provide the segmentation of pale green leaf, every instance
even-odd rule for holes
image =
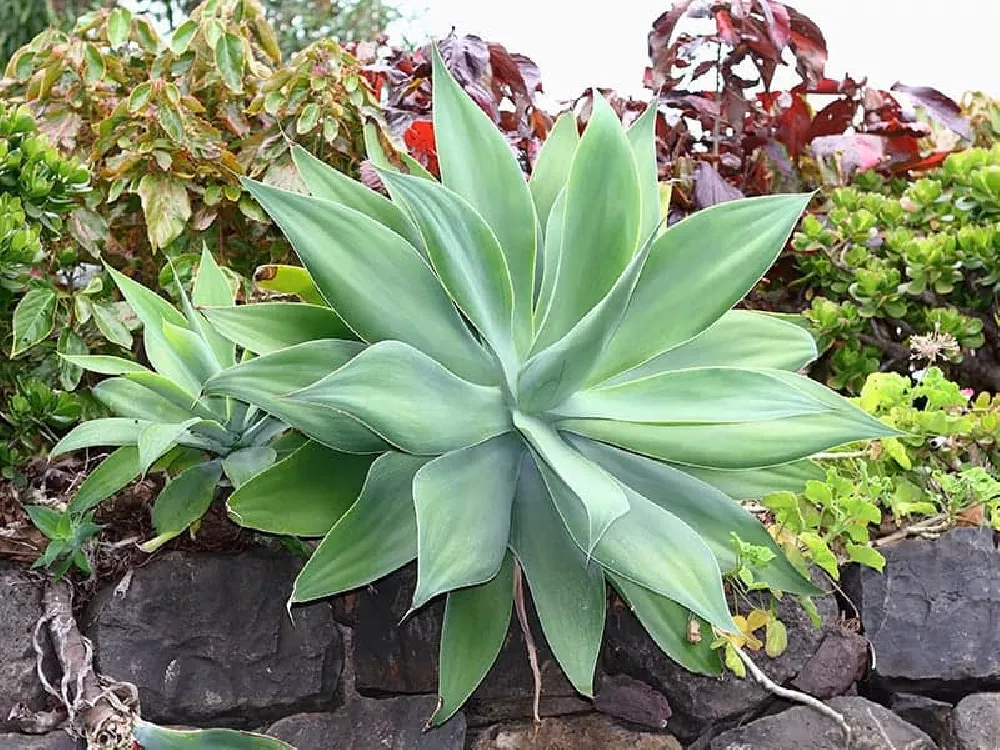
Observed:
[[[89,352],[85,339],[70,326],[65,326],[58,335],[56,351],[60,358],[59,363],[59,382],[64,391],[74,391],[79,385],[83,371],[81,367],[69,360],[66,356],[85,356]]]
[[[190,416],[195,415],[208,420],[225,421],[225,414],[209,408],[209,399],[196,400],[189,392],[179,386],[173,381],[157,373],[146,371],[125,372],[123,378],[146,388],[185,412]]]
[[[150,422],[133,418],[112,417],[90,420],[77,426],[54,446],[49,455],[53,457],[80,449],[98,446],[119,446],[136,444],[141,430]]]
[[[227,87],[235,93],[243,93],[243,77],[245,62],[243,39],[239,36],[230,32],[225,32],[217,41],[215,45],[215,62]]]
[[[177,444],[188,428],[200,420],[196,417],[177,424],[167,423],[154,423],[146,426],[139,434],[138,443],[139,468],[142,474],[146,473],[151,465]]]
[[[505,556],[510,533],[511,511],[523,445],[513,434],[507,434],[440,456],[423,466],[414,478],[413,491],[418,533],[418,579],[410,610],[415,610],[437,595],[454,589],[487,582],[496,575]]]
[[[452,716],[465,702],[493,666],[506,638],[513,606],[513,562],[511,556],[507,554],[497,575],[487,583],[451,592],[447,598],[441,636],[439,679],[439,705],[430,722],[439,726]]]
[[[627,135],[636,164],[639,181],[641,209],[641,218],[639,234],[639,242],[644,241],[655,231],[660,223],[660,193],[659,188],[656,137],[655,129],[657,108],[657,102],[654,98],[640,116],[628,129]]]
[[[802,492],[807,482],[813,480],[822,481],[826,474],[814,461],[802,460],[766,468],[739,470],[729,470],[679,465],[674,466],[700,480],[715,487],[736,500],[757,499],[776,491]]]
[[[68,504],[67,511],[77,514],[84,514],[133,481],[141,474],[138,449],[136,445],[123,445],[105,458],[83,481]]]
[[[592,376],[592,382],[598,382],[631,368],[699,334],[718,320],[748,293],[779,255],[811,196],[794,194],[769,196],[722,203],[695,213],[666,230],[654,243],[618,332],[605,351]]]
[[[85,48],[85,67],[84,80],[89,84],[94,84],[99,81],[104,77],[106,70],[106,66],[104,58],[99,49],[93,44],[88,43]]]
[[[390,573],[415,559],[417,554],[417,533],[412,490],[413,477],[428,459],[390,452],[382,455],[372,464],[360,496],[327,534],[297,577],[291,598],[293,602],[304,602],[348,591],[368,584]]]
[[[214,496],[216,487],[221,477],[222,470],[220,461],[212,461],[190,467],[166,484],[154,503],[152,514],[153,525],[159,539],[166,536],[170,538],[180,534],[201,517],[208,509]]]
[[[298,296],[303,302],[326,307],[326,303],[306,269],[297,266],[283,265],[278,264],[261,266],[254,272],[255,284],[260,289],[281,294],[290,294]]]
[[[111,11],[108,17],[107,26],[107,34],[109,42],[112,48],[117,48],[124,44],[128,37],[131,25],[132,15],[130,11],[124,8],[118,7],[114,7]]]
[[[241,347],[256,354],[265,354],[305,342],[323,339],[353,339],[354,335],[329,307],[301,303],[279,302],[264,302],[225,308],[209,308],[202,311],[205,316],[218,332]]]
[[[229,729],[207,729],[181,730],[165,728],[140,719],[135,724],[133,728],[134,737],[144,750],[295,750],[292,746],[280,740],[260,734]]]
[[[192,20],[188,20],[178,26],[171,38],[170,47],[173,54],[178,56],[183,54],[187,49],[198,28],[197,23]]]
[[[239,525],[270,533],[307,537],[324,536],[357,500],[374,457],[339,453],[311,440],[287,457],[241,484],[230,497],[227,506],[230,514]]]
[[[93,302],[89,307],[93,314],[93,318],[102,335],[110,342],[115,344],[124,349],[131,349],[133,341],[131,333],[122,322],[116,308],[109,303]]]
[[[604,631],[606,596],[604,575],[596,560],[589,563],[586,556],[573,541],[551,501],[532,459],[525,456],[517,487],[511,523],[510,546],[523,569],[546,641],[574,688],[583,695],[592,696],[594,673]]]
[[[550,213],[559,195],[567,183],[571,164],[580,140],[576,116],[570,111],[558,117],[542,146],[530,177],[529,186],[534,203],[538,222],[541,227],[546,227]]]
[[[133,361],[118,357],[101,355],[81,355],[59,354],[63,359],[86,371],[110,375],[122,375],[137,372],[150,372],[147,368]]]
[[[207,246],[203,244],[202,252],[194,282],[191,300],[194,305],[200,307],[232,307],[234,303],[234,291],[226,275],[215,261]]]
[[[223,472],[236,490],[272,465],[278,456],[275,449],[265,445],[259,445],[242,448],[231,453],[223,459]]]
[[[290,395],[289,399],[303,404],[324,406],[346,412],[404,451],[421,455],[436,455],[469,446],[511,430],[510,417],[500,389],[475,384],[462,379],[422,352],[402,342],[385,341],[367,348],[339,369],[321,380]]]
[[[17,356],[49,336],[54,328],[57,297],[56,291],[51,287],[31,288],[20,300],[13,311],[11,358]]]
[[[343,321],[365,341],[398,340],[414,346],[443,364],[458,375],[479,382],[495,381],[496,377],[485,351],[474,339],[430,267],[405,239],[358,211],[327,201],[280,190],[246,179],[243,184],[258,199],[289,239],[321,291]],[[387,304],[373,304],[373,300],[382,300]]]
[[[536,327],[540,324],[545,312],[549,307],[555,283],[561,251],[563,232],[565,224],[565,212],[566,192],[564,188],[558,195],[549,213],[544,236],[544,250],[541,264],[542,268],[539,281],[539,287],[534,320]]]
[[[154,252],[168,246],[183,232],[192,213],[190,202],[185,183],[179,178],[164,174],[151,172],[144,175],[140,181],[137,189],[146,223],[148,237]]]
[[[124,377],[117,377],[104,380],[93,388],[93,396],[118,416],[164,423],[183,423],[192,417],[192,411],[179,406],[146,386]]]
[[[483,218],[495,235],[503,252],[512,282],[514,303],[514,328],[518,351],[525,354],[530,343],[537,240],[534,204],[522,171],[507,140],[492,121],[455,81],[447,70],[434,44],[432,48],[433,108],[433,125],[443,184],[466,200]]]

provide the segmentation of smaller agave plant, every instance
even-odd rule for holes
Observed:
[[[88,421],[76,427],[53,448],[53,456],[92,446],[118,446],[84,481],[69,503],[68,514],[82,517],[115,492],[156,467],[173,475],[156,499],[151,513],[156,536],[142,546],[150,552],[188,529],[208,509],[223,478],[236,488],[274,462],[282,445],[274,439],[288,429],[281,421],[261,410],[231,398],[201,395],[204,382],[236,363],[236,346],[216,332],[195,306],[233,306],[234,292],[226,275],[214,261],[209,251],[204,248],[190,299],[181,287],[182,313],[157,294],[113,269],[107,269],[124,297],[143,324],[144,351],[152,369],[123,358],[99,355],[61,355],[82,369],[113,376],[94,386],[93,395],[117,416]]]
[[[240,488],[229,501],[234,514],[257,529],[324,537],[295,582],[291,601],[304,602],[364,586],[416,559],[417,577],[412,610],[445,595],[436,724],[454,715],[488,672],[505,640],[514,606],[525,606],[527,589],[552,652],[577,691],[590,696],[604,627],[607,584],[617,590],[664,652],[690,670],[716,674],[722,668],[713,633],[736,634],[722,579],[738,567],[732,536],[775,553],[756,578],[776,589],[808,595],[817,591],[786,559],[763,527],[735,499],[801,487],[818,473],[808,456],[841,444],[895,433],[799,371],[817,352],[806,330],[772,315],[731,310],[775,261],[810,196],[783,195],[725,203],[663,228],[654,147],[652,108],[626,131],[600,95],[582,138],[571,115],[557,122],[527,182],[502,134],[454,81],[434,51],[433,122],[442,181],[394,171],[376,149],[371,152],[391,201],[297,150],[294,157],[311,197],[250,181],[244,183],[290,239],[325,304],[277,303],[205,311],[219,332],[251,350],[273,349],[209,379],[204,390],[246,400],[308,435],[313,441]]]

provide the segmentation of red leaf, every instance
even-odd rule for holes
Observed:
[[[835,157],[839,160],[842,174],[846,177],[858,171],[864,171],[881,165],[886,158],[886,139],[877,135],[863,134],[835,135],[818,137],[812,141],[812,149],[817,159]]]
[[[811,138],[809,134],[810,126],[810,112],[807,104],[803,97],[793,93],[791,105],[782,112],[778,119],[777,137],[780,142],[784,144],[790,156],[794,159],[801,154],[806,144]]]
[[[923,171],[933,169],[941,165],[944,161],[954,151],[948,150],[933,153],[925,157],[919,158],[915,160],[901,162],[892,166],[892,173],[898,173],[913,171]]]
[[[928,115],[964,138],[971,138],[971,128],[969,123],[962,115],[961,107],[952,99],[934,88],[928,87],[915,87],[907,86],[897,82],[891,87],[891,91],[903,93],[912,99],[916,105],[922,107]]]
[[[809,18],[793,8],[788,7],[791,33],[790,45],[795,55],[799,74],[810,84],[814,84],[824,78],[825,67],[827,60],[827,48],[825,39],[819,27]]]
[[[739,199],[745,197],[741,191],[724,180],[715,167],[707,162],[699,161],[695,169],[695,202],[699,208],[704,208],[721,203]]]
[[[438,174],[438,167],[433,127],[431,120],[415,120],[404,133],[404,141],[410,154],[434,174]]]
[[[810,140],[817,137],[832,135],[842,135],[846,129],[852,125],[858,109],[858,103],[852,99],[842,98],[834,101],[818,112],[813,119],[806,138]]]
[[[783,3],[776,0],[760,0],[761,8],[766,20],[770,38],[775,48],[780,51],[790,44],[792,30],[789,10]]]
[[[714,15],[716,23],[717,33],[719,39],[728,44],[735,47],[741,42],[742,36],[735,28],[732,18],[728,10],[722,9],[716,11]]]

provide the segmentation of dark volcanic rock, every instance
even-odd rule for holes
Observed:
[[[595,709],[601,712],[632,723],[656,729],[664,729],[671,715],[671,709],[666,698],[644,683],[626,675],[603,675],[598,678],[593,703]]]
[[[14,704],[23,703],[35,710],[42,708],[45,701],[45,694],[36,674],[36,657],[32,642],[33,634],[36,623],[43,613],[42,600],[43,583],[33,578],[20,566],[0,560],[0,731],[17,728],[8,724],[7,719]]]
[[[681,750],[681,746],[677,739],[670,734],[639,731],[633,731],[615,723],[608,717],[597,713],[582,716],[544,719],[539,726],[525,725],[495,727],[480,733],[471,746],[471,750]]]
[[[991,694],[975,694],[962,699],[955,708],[953,715],[954,750],[996,750],[1000,745],[1000,692]]]
[[[824,637],[817,650],[791,683],[794,688],[818,698],[825,699],[844,694],[851,688],[852,684],[863,677],[868,663],[868,643],[866,638],[845,628],[831,628]]]
[[[78,742],[62,731],[58,731],[42,735],[8,734],[0,734],[0,750],[83,750],[85,745],[82,740]]]
[[[951,741],[953,706],[949,703],[918,695],[900,693],[892,696],[889,708],[904,720],[920,729],[930,736],[939,746],[945,746]]]
[[[845,745],[843,731],[834,721],[812,708],[803,706],[761,719],[723,733],[713,739],[709,745],[710,750],[843,750]],[[853,732],[852,750],[937,750],[937,746],[926,734],[878,704],[856,697],[839,697],[826,702],[845,717]]]
[[[425,732],[424,725],[436,708],[436,698],[432,696],[413,696],[379,700],[355,698],[333,713],[297,714],[283,719],[272,726],[266,733],[290,744],[298,750],[330,750],[333,746],[340,750],[382,750],[389,747],[398,750],[462,750],[465,742],[465,720],[461,712],[442,726]]]
[[[144,718],[163,724],[254,726],[293,712],[332,708],[342,664],[342,644],[328,603],[293,608],[291,620],[284,606],[300,563],[290,555],[259,549],[234,556],[202,553],[167,553],[136,569],[124,597],[117,596],[112,585],[101,592],[88,610],[86,633],[94,640],[97,670],[138,685]]]
[[[991,528],[954,528],[935,540],[906,540],[885,548],[886,565],[884,575],[867,568],[853,570],[848,591],[860,609],[865,633],[872,642],[876,658],[874,677],[880,687],[890,691],[922,694],[951,701],[969,693],[1000,688],[1000,578],[1000,556],[995,547]]]

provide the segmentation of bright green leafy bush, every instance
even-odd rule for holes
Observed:
[[[326,305],[274,303],[205,311],[219,332],[259,356],[209,378],[204,392],[244,398],[316,440],[237,490],[228,502],[234,517],[262,531],[324,537],[295,583],[292,601],[307,601],[363,586],[416,559],[414,609],[446,593],[437,723],[454,714],[490,668],[507,634],[517,578],[524,574],[547,641],[575,688],[589,696],[603,631],[607,582],[623,596],[665,652],[691,670],[716,674],[722,666],[710,632],[738,633],[725,599],[722,576],[741,567],[731,535],[773,554],[755,575],[772,588],[810,595],[815,588],[791,567],[761,525],[730,496],[798,487],[816,474],[806,457],[845,442],[895,433],[834,393],[795,372],[816,355],[806,330],[771,315],[731,310],[779,254],[809,196],[786,195],[721,204],[663,231],[651,117],[642,117],[626,132],[601,96],[581,138],[571,117],[556,123],[527,184],[504,136],[447,73],[435,52],[434,123],[442,181],[380,169],[390,201],[296,149],[298,168],[312,198],[249,180],[244,183],[288,236]],[[330,491],[331,478],[356,475],[359,456],[371,465],[355,502],[288,502]],[[315,444],[327,446],[322,463],[308,453]],[[348,329],[364,343],[342,340]],[[705,637],[690,638],[691,622]]]
[[[963,384],[992,391],[1000,390],[1000,362],[997,355],[997,297],[1000,281],[1000,144],[991,149],[975,148],[950,155],[940,168],[913,182],[896,179],[887,182],[873,172],[860,176],[855,186],[833,190],[824,216],[806,216],[794,238],[795,260],[813,301],[805,313],[828,355],[821,372],[831,386],[857,392],[867,375],[883,365],[904,371],[911,357],[920,365],[939,363]]]

